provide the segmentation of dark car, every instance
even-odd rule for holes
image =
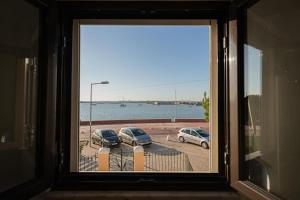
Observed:
[[[121,130],[119,132],[119,137],[121,141],[129,144],[133,146],[142,145],[142,146],[146,145],[150,145],[152,142],[152,140],[150,136],[143,130],[139,128],[131,127],[127,127],[129,128],[121,128]]]
[[[98,144],[104,147],[118,147],[120,145],[120,141],[118,136],[116,132],[110,129],[96,129],[96,130],[92,135],[92,143],[94,144]]]

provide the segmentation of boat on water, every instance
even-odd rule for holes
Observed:
[[[121,102],[120,107],[126,107],[126,104],[122,103]],[[122,102],[124,102],[124,97],[121,99],[123,99]]]

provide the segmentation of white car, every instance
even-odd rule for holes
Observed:
[[[205,131],[203,129],[197,128],[183,128],[181,129],[180,129],[178,134],[177,135],[179,142],[188,142],[192,143],[197,144],[206,149],[210,148],[209,147],[209,134]]]

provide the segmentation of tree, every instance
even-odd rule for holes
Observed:
[[[208,98],[206,92],[204,92],[204,96],[202,100],[201,104],[204,110],[204,115],[206,120],[209,121],[209,106],[210,102],[209,97]]]

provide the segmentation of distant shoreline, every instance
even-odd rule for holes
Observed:
[[[110,104],[133,103],[140,103],[158,105],[175,105],[179,104],[194,105],[201,105],[201,102],[199,101],[136,101],[128,100],[126,101],[91,101],[93,102],[87,101],[80,101],[80,103],[86,103],[91,104],[89,103],[96,104]]]
[[[129,120],[92,120],[91,124],[94,125],[103,125],[116,124],[120,124],[139,123],[173,123],[192,122],[208,122],[204,119],[133,119]],[[80,126],[86,126],[90,125],[90,121],[84,120],[86,121],[80,121]]]

